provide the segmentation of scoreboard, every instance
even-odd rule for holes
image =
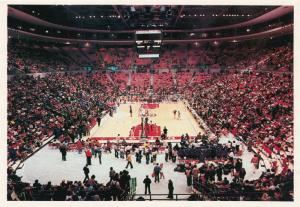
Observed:
[[[135,32],[136,49],[139,58],[159,58],[160,54],[162,38],[162,32],[159,30],[140,30]]]

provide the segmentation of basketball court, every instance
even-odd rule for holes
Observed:
[[[166,102],[157,104],[153,107],[148,108],[149,104],[137,103],[131,103],[121,104],[116,110],[112,117],[107,115],[103,118],[101,122],[100,127],[96,126],[93,128],[90,134],[90,138],[98,138],[99,141],[108,139],[112,140],[119,135],[120,137],[130,141],[131,140],[133,141],[140,140],[141,134],[137,133],[134,134],[130,131],[141,124],[141,113],[145,113],[149,119],[147,123],[153,125],[152,131],[156,131],[148,135],[150,140],[154,138],[159,137],[164,127],[168,128],[168,136],[172,139],[179,139],[181,135],[186,133],[190,136],[196,136],[199,132],[204,133],[191,113],[184,104],[185,103],[181,102]],[[180,111],[180,118],[178,118],[178,111],[174,118],[174,110]],[[130,117],[129,109],[131,105],[132,109],[132,117]],[[149,127],[150,132],[151,131],[151,127]]]

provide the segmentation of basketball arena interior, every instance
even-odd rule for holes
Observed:
[[[293,95],[294,27],[294,6],[251,6],[149,5],[14,5],[7,6],[7,197],[8,201],[197,201],[294,201],[294,99]]]

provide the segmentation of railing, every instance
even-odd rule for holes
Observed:
[[[191,194],[173,194],[173,199],[167,198],[169,194],[134,194],[130,200],[139,201],[137,200],[146,201],[162,201],[166,200],[183,201],[187,201]]]

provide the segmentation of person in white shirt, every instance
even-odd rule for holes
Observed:
[[[169,156],[169,151],[168,147],[165,147],[164,154],[165,152],[165,161],[168,162]]]

